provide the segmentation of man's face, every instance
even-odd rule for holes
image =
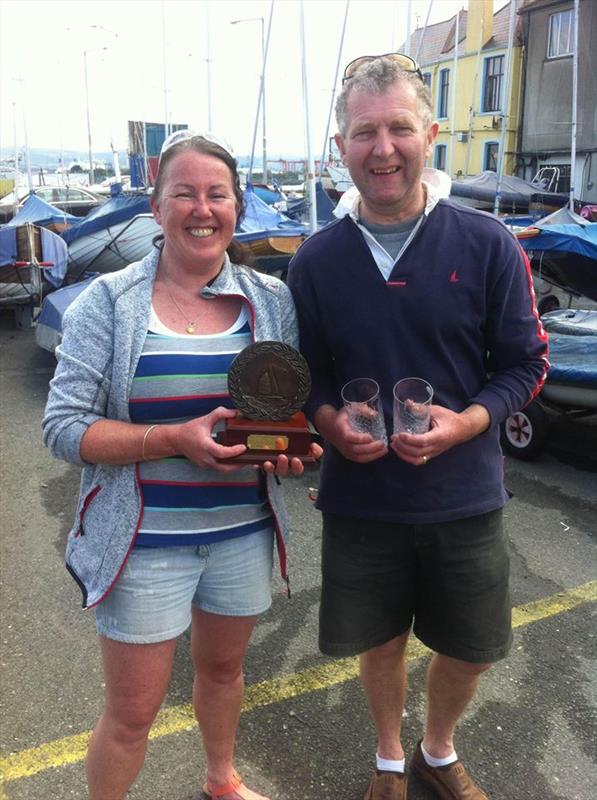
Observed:
[[[415,217],[423,211],[425,199],[421,179],[425,159],[429,155],[438,130],[437,122],[426,128],[422,120],[416,93],[408,82],[398,81],[382,94],[372,94],[359,90],[352,91],[348,99],[348,126],[345,136],[337,134],[336,141],[343,159],[361,196],[360,214],[365,221],[383,223],[397,222]]]

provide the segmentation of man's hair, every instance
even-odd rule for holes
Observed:
[[[342,136],[346,135],[349,126],[348,101],[350,94],[355,91],[361,91],[379,95],[385,93],[394,83],[402,81],[411,85],[416,95],[423,125],[427,128],[431,125],[433,118],[432,99],[428,88],[422,81],[417,73],[405,70],[394,60],[384,57],[380,57],[365,63],[359,67],[354,76],[346,81],[336,102],[335,109],[338,128]]]

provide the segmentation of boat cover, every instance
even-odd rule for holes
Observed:
[[[582,226],[586,226],[590,224],[588,220],[571,210],[569,206],[564,206],[549,214],[532,223],[535,227],[544,228],[551,225],[562,224],[569,224],[573,223]]]
[[[583,226],[575,223],[563,224],[545,224],[541,221],[533,226],[539,228],[541,232],[536,236],[519,239],[521,246],[527,251],[557,251],[574,253],[597,261],[597,223],[589,223]],[[595,268],[597,278],[597,262]]]
[[[62,320],[65,310],[99,273],[94,273],[84,280],[59,289],[46,296],[43,302],[37,319],[36,332],[36,343],[44,349],[53,352],[60,342],[62,335]]]
[[[104,203],[94,209],[84,218],[78,218],[78,224],[72,226],[62,234],[65,241],[69,243],[81,237],[86,236],[108,227],[128,220],[139,214],[151,212],[149,195],[143,194],[128,195],[120,194],[109,199]]]
[[[253,188],[256,195],[268,205],[272,205],[280,202],[284,200],[284,198],[280,191],[276,189],[270,189],[269,187],[262,184],[253,184]]]
[[[548,375],[548,381],[580,385],[597,390],[597,335],[580,336],[549,333],[549,358],[551,366]]]
[[[3,227],[10,226],[14,227],[29,222],[42,227],[52,224],[68,224],[70,225],[81,222],[81,218],[67,213],[62,210],[57,208],[36,195],[32,193],[27,198],[15,216]]]
[[[489,202],[495,199],[497,184],[497,172],[487,170],[482,172],[478,175],[460,180],[453,180],[450,193],[452,196],[468,198],[481,201]],[[501,201],[505,204],[511,204],[518,205],[529,202],[532,196],[542,192],[542,186],[534,184],[514,176],[503,175],[500,190]]]
[[[322,227],[329,222],[334,220],[335,218],[333,213],[335,205],[327,193],[326,193],[321,180],[316,181],[316,205],[318,226]]]
[[[301,236],[306,234],[305,226],[289,218],[264,202],[257,196],[252,185],[248,184],[243,193],[245,212],[243,219],[239,222],[236,229],[235,238],[242,242],[246,242],[273,236]]]
[[[42,258],[46,262],[51,262],[54,266],[43,268],[43,276],[45,280],[55,287],[61,286],[66,273],[68,256],[67,246],[61,237],[41,226],[40,230]],[[13,264],[18,260],[17,251],[17,226],[7,225],[0,227],[0,266]]]

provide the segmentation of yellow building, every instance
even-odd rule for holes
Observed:
[[[440,126],[431,165],[446,172],[452,177],[475,175],[484,170],[496,171],[502,121],[506,124],[503,173],[511,176],[515,172],[518,135],[522,72],[522,53],[519,16],[515,17],[515,32],[510,57],[510,84],[507,98],[508,42],[510,9],[512,0],[494,14],[493,0],[468,0],[468,8],[449,20],[415,30],[411,37],[410,54],[417,58],[433,99],[435,117]],[[517,0],[518,9],[523,3]]]

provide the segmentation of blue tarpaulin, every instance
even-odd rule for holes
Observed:
[[[271,236],[298,236],[305,235],[306,231],[304,226],[289,218],[264,202],[257,196],[252,185],[248,184],[244,192],[245,216],[237,226],[235,238],[244,242]]]
[[[81,237],[86,236],[114,225],[128,220],[139,214],[151,212],[149,196],[144,194],[138,195],[126,195],[122,194],[111,198],[96,208],[85,217],[63,233],[64,240],[69,243]]]
[[[57,208],[34,194],[30,194],[24,202],[18,213],[5,225],[15,227],[30,222],[42,227],[52,224],[68,224],[70,225],[81,222],[81,218],[69,214]]]
[[[589,386],[597,389],[597,335],[580,336],[549,333],[549,358],[551,366],[548,375],[548,380]]]
[[[41,249],[41,261],[48,262],[53,266],[43,268],[43,276],[52,286],[57,287],[62,284],[66,271],[68,253],[66,245],[60,236],[40,226],[39,230]],[[0,266],[11,265],[23,259],[17,244],[17,226],[5,225],[0,228]]]
[[[539,228],[540,232],[537,236],[520,239],[521,246],[527,251],[551,251],[570,252],[597,260],[597,223],[593,223],[583,226],[572,223],[550,225],[543,228],[540,223],[535,226]]]
[[[92,281],[98,275],[96,273],[81,281],[54,291],[43,300],[42,307],[37,319],[36,332],[36,343],[41,347],[53,353],[60,343],[62,336],[62,319],[66,309]]]

